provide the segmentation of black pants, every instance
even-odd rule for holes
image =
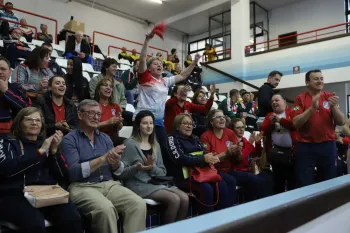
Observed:
[[[286,190],[289,191],[294,189],[296,184],[295,173],[295,159],[292,159],[292,163],[289,165],[284,165],[271,163],[273,172],[274,186],[274,193],[277,194],[285,192]]]
[[[21,232],[30,233],[46,233],[45,222],[45,218],[52,223],[57,232],[70,233],[83,233],[82,227],[81,218],[75,206],[71,203],[42,208],[37,209],[31,206],[27,200],[25,199],[23,195],[19,195],[15,196],[7,197],[0,199],[0,219],[14,224],[19,227]]]
[[[8,37],[9,35],[9,23],[7,21],[3,21],[2,23],[1,21],[0,30],[0,34],[4,37]]]
[[[123,121],[124,126],[132,126],[133,124],[132,117],[133,119],[133,113],[129,111],[124,110],[122,113],[122,116],[124,120],[124,123]]]

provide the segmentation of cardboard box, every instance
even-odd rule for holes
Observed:
[[[85,24],[82,22],[81,22],[74,20],[70,20],[69,22],[64,25],[64,29],[65,29],[75,32],[80,31],[84,33],[85,29]]]

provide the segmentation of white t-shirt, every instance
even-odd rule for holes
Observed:
[[[77,44],[76,42],[75,47],[75,51],[79,53],[81,52],[81,43]]]
[[[143,74],[139,73],[138,79],[139,85],[138,84],[139,89],[139,93],[137,106],[133,116],[133,120],[139,112],[143,110],[147,110],[151,111],[154,115],[156,120],[155,124],[163,126],[164,111],[168,93],[168,89],[175,84],[175,76],[167,78],[156,79],[150,74],[147,69]]]

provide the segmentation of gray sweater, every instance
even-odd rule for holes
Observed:
[[[163,163],[160,147],[158,143],[156,145],[156,157],[153,165],[153,169],[149,171],[140,171],[136,169],[136,164],[139,162],[146,166],[146,158],[138,144],[133,138],[127,140],[124,144],[126,147],[122,156],[122,161],[124,164],[124,169],[122,173],[118,176],[118,179],[123,180],[125,186],[143,198],[158,190],[165,189],[169,189],[163,185],[154,185],[149,183],[152,176],[166,176],[166,169]]]

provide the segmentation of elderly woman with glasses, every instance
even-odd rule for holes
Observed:
[[[202,204],[201,213],[208,213],[213,211],[216,209],[222,209],[233,206],[235,202],[235,193],[236,187],[234,179],[228,175],[221,173],[219,175],[223,178],[218,184],[219,198],[217,195],[216,182],[197,182],[192,179],[189,174],[189,170],[196,167],[206,168],[213,164],[217,164],[219,162],[219,158],[211,153],[206,152],[198,137],[192,134],[193,126],[193,120],[189,114],[178,114],[174,120],[174,131],[168,135],[167,146],[172,164],[168,168],[168,172],[174,177],[178,187],[187,192],[193,192]],[[216,200],[219,200],[216,206]]]
[[[21,110],[16,116],[13,123],[11,132],[14,138],[0,139],[0,219],[16,225],[21,232],[32,233],[43,233],[47,232],[45,226],[45,219],[49,220],[57,228],[59,232],[72,233],[82,233],[81,221],[80,216],[76,208],[70,201],[66,204],[56,205],[40,208],[34,208],[24,196],[24,188],[29,185],[53,185],[57,184],[58,180],[63,178],[63,173],[65,166],[58,148],[63,136],[62,131],[56,131],[55,134],[45,139],[45,125],[41,111],[33,107],[28,107]],[[60,163],[61,167],[55,167]]]
[[[253,179],[254,175],[253,174],[245,173],[241,174],[241,173],[234,170],[234,167],[242,162],[242,151],[244,143],[239,140],[234,132],[226,127],[226,118],[222,110],[215,109],[211,111],[208,115],[208,129],[201,137],[201,142],[206,145],[206,149],[207,153],[212,153],[220,158],[220,163],[216,164],[216,168],[222,173],[231,177],[234,178],[238,186],[242,186],[245,191],[245,199],[247,202],[264,196],[258,192],[257,194],[256,190],[260,190],[264,188],[263,186],[264,184],[257,181],[258,180]]]

